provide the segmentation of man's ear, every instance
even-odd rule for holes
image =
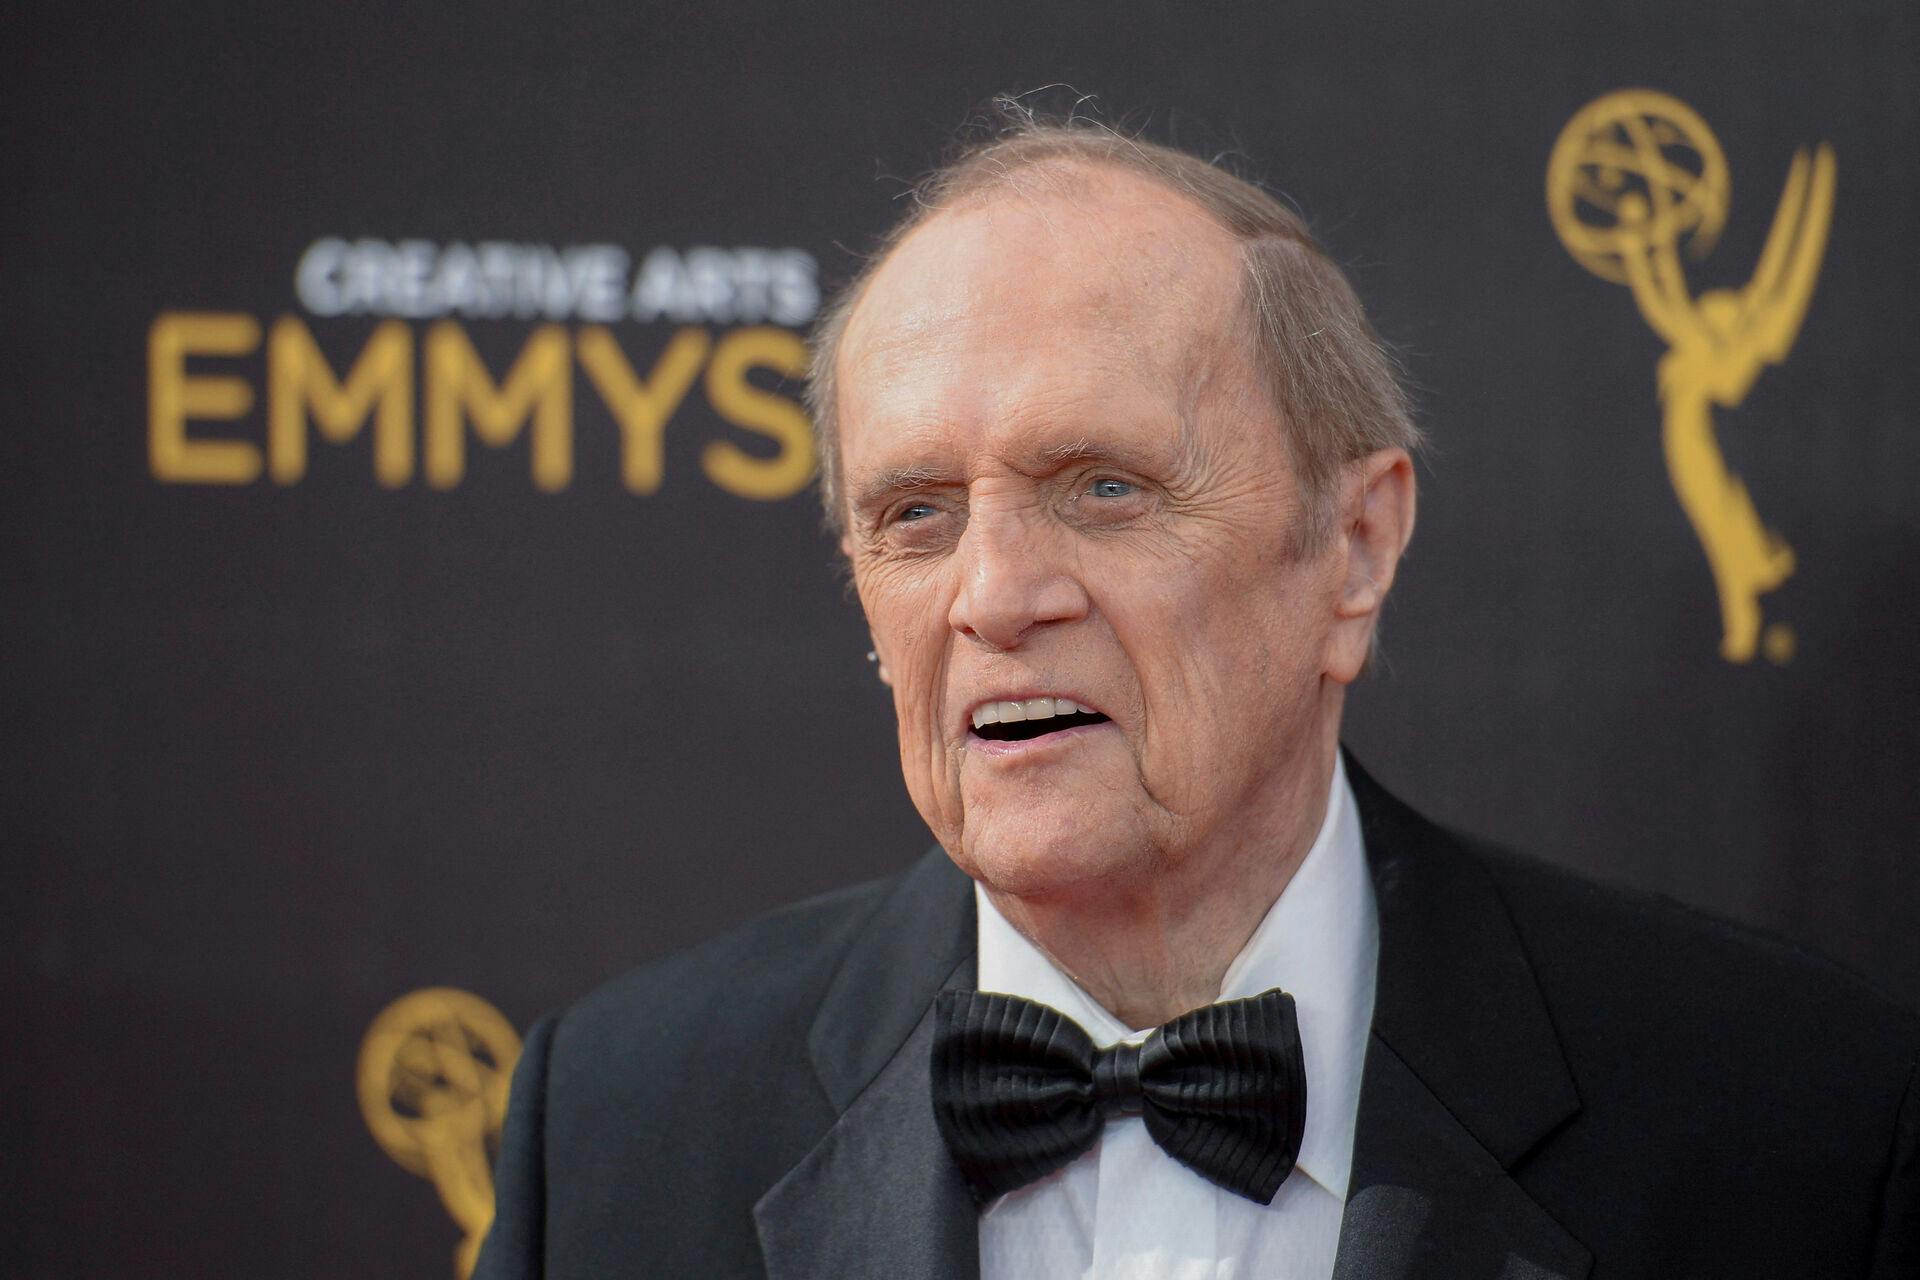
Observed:
[[[1328,638],[1326,673],[1343,684],[1354,681],[1366,665],[1382,607],[1391,587],[1399,561],[1411,537],[1415,523],[1416,485],[1411,459],[1404,449],[1393,448],[1378,451],[1350,464],[1343,480],[1334,542],[1343,570],[1340,594],[1335,603],[1334,624]]]

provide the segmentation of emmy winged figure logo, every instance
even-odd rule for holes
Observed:
[[[1664,455],[1674,491],[1705,552],[1719,599],[1724,659],[1747,663],[1763,645],[1769,658],[1784,663],[1794,650],[1793,632],[1780,622],[1762,630],[1761,596],[1782,584],[1796,568],[1792,546],[1763,524],[1745,484],[1728,466],[1717,437],[1713,408],[1734,409],[1744,401],[1763,368],[1785,361],[1801,328],[1824,258],[1835,192],[1835,158],[1828,144],[1796,151],[1756,271],[1744,288],[1691,293],[1681,261],[1682,250],[1697,260],[1710,252],[1728,217],[1730,180],[1724,153],[1706,123],[1686,104],[1666,94],[1638,89],[1610,93],[1580,109],[1563,130],[1548,160],[1547,199],[1552,222],[1567,251],[1591,273],[1629,288],[1644,320],[1669,345],[1656,370]]]
[[[364,1037],[358,1062],[357,1090],[364,1118],[377,1143],[402,1167],[431,1181],[463,1237],[455,1251],[454,1270],[460,1280],[470,1276],[496,1209],[491,1167],[506,1109],[509,1080],[522,1045],[511,1023],[489,1003],[462,990],[440,987],[414,991],[391,1004],[376,1017]]]

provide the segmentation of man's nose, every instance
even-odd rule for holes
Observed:
[[[1078,620],[1088,614],[1090,602],[1070,556],[1058,543],[1059,532],[1037,527],[1030,513],[975,511],[957,552],[963,579],[948,615],[953,629],[995,650],[1016,649],[1041,624]]]

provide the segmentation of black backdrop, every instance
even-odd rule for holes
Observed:
[[[389,1000],[434,984],[472,991],[524,1026],[609,974],[793,897],[899,867],[926,843],[898,780],[889,711],[809,495],[746,498],[711,477],[715,441],[773,490],[790,489],[794,384],[778,376],[811,283],[841,279],[912,176],[991,93],[1068,81],[1156,137],[1231,152],[1302,205],[1408,360],[1430,436],[1419,536],[1389,614],[1384,664],[1353,701],[1348,739],[1373,771],[1432,814],[1566,863],[1785,932],[1913,1004],[1920,989],[1915,524],[1920,23],[1910,5],[1259,6],[1228,20],[1194,6],[979,5],[798,11],[719,2],[688,6],[34,5],[4,18],[6,406],[0,461],[4,770],[5,1204],[0,1270],[9,1275],[440,1276],[460,1235],[429,1186],[376,1146],[354,1095],[360,1038]],[[1722,659],[1713,579],[1664,469],[1654,369],[1665,349],[1623,289],[1578,266],[1547,219],[1546,163],[1560,129],[1585,102],[1630,86],[1663,90],[1695,108],[1725,149],[1733,200],[1718,247],[1688,268],[1696,289],[1742,286],[1754,271],[1795,149],[1831,143],[1840,179],[1819,287],[1791,355],[1718,419],[1721,444],[1798,569],[1762,606],[1795,640],[1741,664]],[[369,428],[344,446],[314,435],[304,474],[211,484],[195,469],[261,466],[273,393],[266,330],[292,316],[340,377],[396,309],[414,461],[379,478]],[[549,492],[530,473],[529,427],[502,449],[471,440],[456,484],[420,450],[431,398],[459,412],[461,338],[498,380],[541,333],[561,357],[529,395],[570,395],[571,478]],[[635,492],[615,419],[582,359],[601,326],[642,379],[682,329],[713,348],[666,422],[658,487]],[[392,267],[494,242],[531,284],[469,273],[450,329]],[[370,311],[297,286],[302,256],[335,239],[390,275]],[[638,317],[564,270],[656,272]],[[241,354],[208,353],[224,322]]]

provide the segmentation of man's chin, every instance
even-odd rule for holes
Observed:
[[[1144,870],[1153,858],[1143,841],[1129,835],[1130,823],[1105,819],[1097,810],[1077,806],[1064,813],[1016,812],[977,819],[970,813],[957,865],[993,892],[1026,899],[1069,894]]]

